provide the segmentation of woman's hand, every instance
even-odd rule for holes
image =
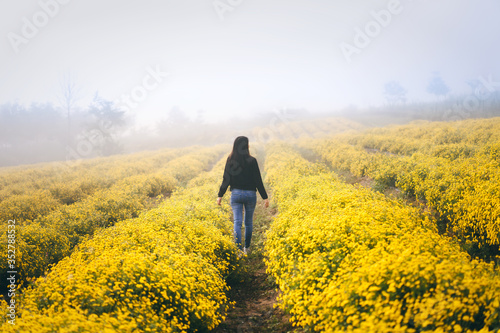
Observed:
[[[218,203],[216,204],[220,206],[221,204],[222,197],[218,197],[216,202]]]
[[[264,205],[267,209],[269,206],[269,199],[265,199],[264,201]]]

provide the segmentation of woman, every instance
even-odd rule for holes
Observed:
[[[267,194],[263,184],[257,160],[249,154],[249,148],[248,137],[240,136],[235,139],[232,151],[227,159],[224,171],[223,180],[218,193],[217,204],[220,205],[223,196],[229,185],[231,193],[231,205],[234,217],[234,229],[235,241],[239,249],[246,255],[250,246],[253,227],[253,214],[255,209],[257,197],[256,190],[258,190],[261,196],[265,201],[265,207],[269,207],[269,202]],[[241,229],[244,218],[245,226],[245,241],[243,248],[242,241]],[[243,206],[245,213],[243,217]]]

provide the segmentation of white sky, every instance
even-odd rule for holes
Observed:
[[[0,103],[17,101],[25,104],[50,101],[56,103],[61,79],[65,73],[72,73],[81,89],[80,106],[86,106],[97,91],[105,99],[118,100],[125,94],[135,93],[134,105],[128,110],[141,123],[163,118],[174,105],[192,117],[202,110],[207,121],[271,111],[284,107],[306,109],[311,112],[334,111],[352,104],[360,107],[384,104],[383,85],[390,80],[397,80],[407,89],[410,102],[433,98],[425,90],[433,71],[438,71],[453,93],[469,92],[465,80],[491,76],[494,81],[500,81],[500,19],[500,0],[391,0],[387,1],[343,0],[76,0],[0,0]],[[397,9],[379,29],[366,47],[362,48],[347,61],[339,46],[343,42],[353,45],[357,28],[377,27],[373,12],[385,13],[392,6]],[[154,70],[170,74],[157,80],[147,76]],[[232,10],[219,13],[214,4],[228,5]],[[26,27],[38,23],[37,33]]]

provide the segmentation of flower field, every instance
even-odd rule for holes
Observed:
[[[224,147],[205,148],[193,147],[189,149],[182,149],[152,154],[143,154],[133,157],[110,158],[102,162],[98,160],[82,163],[73,167],[49,165],[41,169],[14,170],[3,175],[3,192],[12,194],[0,202],[0,215],[3,220],[16,220],[16,229],[18,248],[22,250],[16,254],[16,264],[20,276],[18,282],[24,283],[43,274],[50,265],[54,264],[71,253],[75,246],[94,233],[97,229],[111,226],[119,221],[138,216],[140,212],[149,208],[158,200],[160,195],[168,195],[176,188],[181,187],[218,160],[228,148]],[[1,278],[5,281],[7,274],[7,256],[2,256],[0,260]],[[2,250],[6,253],[7,243],[3,241]],[[6,228],[2,232],[3,239],[7,239]],[[134,157],[141,162],[134,164]],[[21,193],[13,194],[16,190]],[[57,175],[62,171],[62,176]]]
[[[224,279],[238,266],[237,249],[233,243],[229,210],[213,205],[213,200],[209,200],[217,190],[219,179],[224,167],[224,158],[209,172],[199,172],[186,187],[176,190],[169,199],[138,217],[117,222],[106,228],[98,228],[92,238],[82,240],[70,255],[61,260],[49,273],[25,290],[19,302],[18,319],[15,326],[5,323],[1,331],[26,332],[54,332],[58,331],[79,332],[176,332],[201,331],[213,328],[222,321],[230,303],[225,294],[227,287]]]
[[[308,135],[313,129],[300,125],[281,128],[279,134],[287,140],[263,144],[250,142],[252,154],[258,158],[272,204],[277,212],[267,230],[263,248],[268,273],[280,292],[277,304],[301,331],[336,332],[498,332],[500,328],[500,279],[498,247],[500,240],[500,118],[452,122],[417,122],[406,125],[364,130],[351,123],[326,123],[318,135]],[[1,332],[206,332],[216,329],[225,319],[234,305],[228,294],[231,279],[244,273],[245,257],[240,258],[233,240],[229,195],[224,196],[223,206],[217,206],[215,202],[230,145],[171,149],[89,160],[69,165],[62,163],[0,169],[0,215],[3,221],[15,220],[16,312],[15,326],[4,319],[0,327]],[[375,185],[371,188],[345,183],[340,173],[372,178]],[[409,201],[383,195],[383,189],[396,186]],[[0,259],[1,277],[5,282],[10,275],[7,255]],[[5,254],[12,238],[7,227],[2,230],[2,248]],[[7,319],[9,303],[2,299],[0,312]],[[351,132],[326,136],[330,125],[339,133],[342,128]]]
[[[376,129],[358,134],[338,136],[330,140],[307,143],[325,160],[336,169],[348,171],[358,176],[367,176],[374,179],[380,187],[396,186],[408,195],[422,201],[437,212],[439,216],[438,224],[441,232],[447,232],[458,238],[472,256],[489,260],[499,255],[500,229],[500,117],[491,119],[469,120],[451,123],[416,123],[403,126]]]
[[[274,191],[274,198],[280,212],[271,227],[266,245],[268,270],[275,278],[282,293],[280,306],[291,313],[293,322],[314,331],[329,332],[420,332],[424,331],[443,332],[492,332],[500,329],[500,275],[493,263],[488,264],[479,260],[471,260],[453,239],[439,235],[433,220],[416,209],[386,198],[382,194],[345,184],[323,166],[308,162],[289,146],[279,145],[267,151],[267,177]]]

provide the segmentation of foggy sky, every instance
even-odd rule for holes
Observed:
[[[0,104],[15,101],[26,104],[33,101],[57,103],[60,79],[67,73],[72,73],[81,89],[79,104],[84,108],[96,93],[123,106],[142,123],[164,118],[170,109],[177,107],[193,118],[201,111],[206,121],[210,121],[270,111],[284,107],[306,109],[311,112],[334,111],[353,104],[362,107],[384,104],[383,87],[387,81],[396,80],[407,90],[409,102],[433,99],[426,91],[426,85],[436,70],[455,94],[469,92],[465,80],[491,77],[494,82],[500,81],[499,43],[500,23],[500,2],[495,0],[400,0],[381,1],[323,0],[99,0],[3,0],[0,4]]]

